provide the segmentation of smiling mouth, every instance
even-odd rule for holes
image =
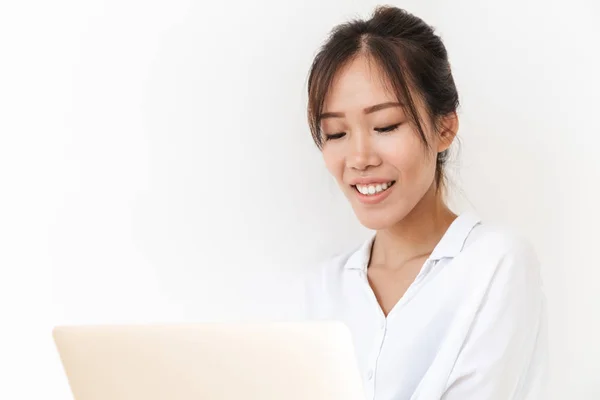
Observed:
[[[350,185],[361,194],[367,196],[373,196],[381,193],[386,191],[394,185],[396,181],[390,181],[390,182],[374,184],[364,185]]]

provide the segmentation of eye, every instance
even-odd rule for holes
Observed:
[[[380,128],[374,128],[374,130],[380,133],[384,133],[391,132],[398,128],[401,124],[402,123],[398,123],[386,127]]]
[[[329,134],[325,134],[326,141],[332,140],[339,139],[345,136],[347,134],[344,132],[340,132],[342,133]]]

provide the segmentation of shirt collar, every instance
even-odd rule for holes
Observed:
[[[428,260],[439,260],[443,258],[455,258],[463,249],[466,241],[472,229],[480,223],[480,220],[474,212],[462,212],[452,223],[434,249]],[[363,243],[361,247],[350,256],[345,265],[345,269],[353,269],[366,271],[370,257],[371,250],[375,237],[374,233],[370,238]]]

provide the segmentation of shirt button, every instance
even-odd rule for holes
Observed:
[[[373,370],[371,370],[373,369],[369,370],[367,376],[368,380],[371,380],[373,377]]]

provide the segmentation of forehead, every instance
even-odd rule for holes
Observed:
[[[361,109],[380,103],[398,101],[396,97],[389,89],[390,85],[387,84],[387,78],[375,61],[363,56],[359,56],[348,63],[337,72],[325,98],[323,112],[336,111],[349,111],[355,109]]]

